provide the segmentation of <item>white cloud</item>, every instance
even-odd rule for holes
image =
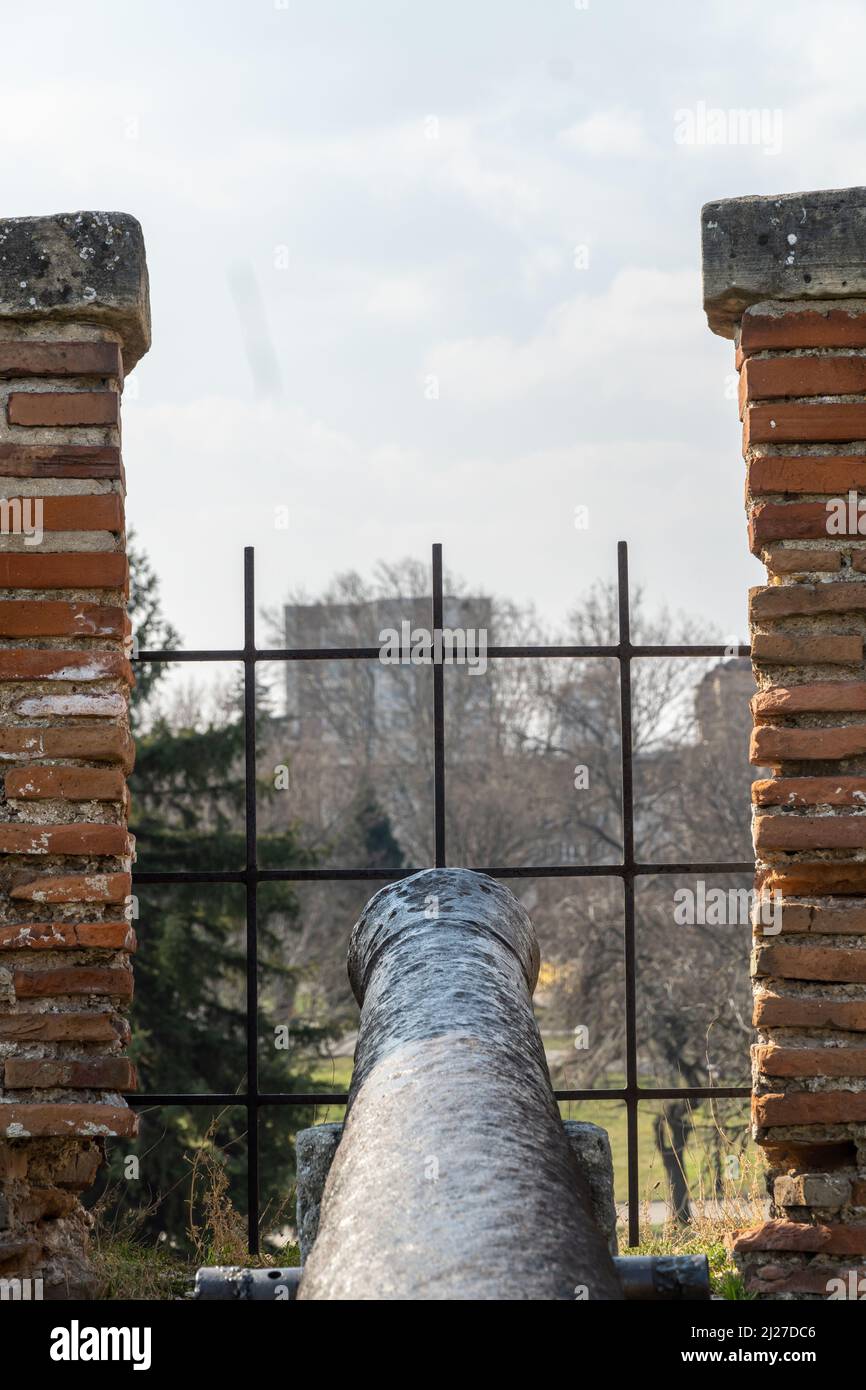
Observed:
[[[598,158],[632,158],[645,155],[652,149],[646,133],[646,121],[641,113],[621,108],[615,108],[607,111],[598,112],[560,132],[558,139],[567,149]]]
[[[373,284],[366,298],[365,307],[368,313],[386,320],[411,322],[427,317],[434,305],[435,299],[430,285],[419,275],[381,277]]]
[[[593,394],[662,399],[668,391],[673,362],[683,360],[684,369],[694,355],[695,307],[701,303],[698,276],[688,271],[667,272],[633,267],[620,272],[605,291],[579,293],[551,310],[535,332],[521,340],[503,335],[460,339],[435,345],[428,356],[427,369],[440,378],[442,394],[463,401],[486,405],[531,398],[538,392],[576,381],[579,372],[584,389],[588,372]],[[663,375],[656,370],[659,361],[666,363]]]

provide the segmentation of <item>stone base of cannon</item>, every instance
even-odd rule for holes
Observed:
[[[318,1230],[320,1209],[326,1181],[343,1132],[343,1124],[338,1122],[321,1124],[298,1132],[296,1137],[297,1209],[298,1241],[302,1264],[306,1262]],[[588,1122],[565,1120],[563,1128],[588,1189],[595,1222],[606,1238],[610,1252],[614,1257],[618,1251],[613,1161],[608,1134],[603,1128]]]

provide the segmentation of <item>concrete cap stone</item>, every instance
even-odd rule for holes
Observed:
[[[866,297],[866,186],[771,196],[738,197],[707,203],[702,210],[703,301],[710,328],[722,336],[734,339],[744,310],[756,302]]]
[[[0,320],[27,323],[64,320],[101,324],[121,335],[124,370],[127,374],[150,347],[151,338],[149,287],[143,235],[139,222],[127,213],[83,211],[46,216],[0,219]]]

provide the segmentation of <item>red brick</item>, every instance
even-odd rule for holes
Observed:
[[[75,1210],[77,1203],[73,1195],[52,1185],[43,1187],[31,1186],[29,1193],[20,1203],[16,1203],[16,1213],[19,1220],[28,1224],[44,1220],[54,1220]]]
[[[62,875],[44,875],[34,878],[23,878],[11,887],[9,896],[16,901],[31,901],[41,903],[123,903],[131,893],[131,875],[126,873],[79,873]]]
[[[121,532],[124,527],[124,511],[122,499],[116,492],[102,495],[90,495],[47,497],[43,499],[43,527],[45,531],[102,531]]]
[[[13,971],[13,981],[16,998],[43,998],[64,995],[87,995],[96,994],[127,999],[131,999],[133,992],[133,976],[131,970],[125,967],[62,966],[34,971],[20,969]]]
[[[782,904],[782,933],[845,934],[866,934],[866,906],[855,903],[798,903],[789,901]]]
[[[134,952],[136,948],[136,937],[133,929],[127,921],[85,923],[58,921],[45,923],[20,923],[0,926],[0,951],[13,950],[50,950],[79,948],[121,950]]]
[[[783,575],[813,572],[839,572],[842,556],[840,550],[823,550],[815,548],[773,547],[764,552],[763,559],[772,575]]]
[[[755,975],[801,980],[852,983],[866,982],[866,951],[851,949],[805,945],[799,946],[773,944],[762,947],[754,953]]]
[[[50,1059],[10,1059],[5,1062],[4,1083],[7,1089],[48,1089],[52,1088],[110,1090],[131,1092],[137,1089],[137,1080],[134,1066],[128,1059],[116,1057],[96,1057],[83,1060]]]
[[[866,1253],[866,1225],[844,1224],[814,1224],[776,1220],[770,1220],[759,1226],[733,1232],[733,1250],[738,1253],[767,1250],[845,1255]]]
[[[126,794],[126,782],[120,769],[90,769],[50,766],[13,770],[6,774],[5,785],[7,798],[24,800],[53,799],[57,798],[75,801],[98,801],[123,802]]]
[[[0,1013],[0,1040],[24,1042],[65,1042],[126,1043],[129,1039],[129,1026],[125,1018],[113,1012],[42,1012],[38,1013]]]
[[[819,816],[777,814],[756,817],[753,826],[754,845],[757,850],[779,849],[788,850],[833,849],[855,849],[866,848],[866,816],[825,815]]]
[[[119,856],[128,854],[130,849],[128,833],[124,825],[98,824],[42,825],[0,824],[0,854],[35,855],[68,855]]]
[[[812,634],[793,634],[789,635],[757,633],[752,636],[751,653],[753,661],[771,664],[798,665],[828,664],[851,665],[859,664],[863,658],[863,640],[861,636],[834,634],[819,637]]]
[[[135,682],[130,662],[118,652],[89,651],[62,651],[21,648],[0,650],[0,682],[13,682],[47,680],[94,681],[110,679],[123,681],[130,686]]]
[[[764,350],[785,350],[805,348],[866,348],[866,314],[841,308],[828,310],[808,309],[793,306],[782,312],[769,313],[751,307],[742,317],[739,345],[744,356]]]
[[[756,766],[773,766],[785,761],[825,760],[842,759],[866,753],[866,724],[861,723],[838,728],[783,729],[760,725],[752,731],[749,760]]]
[[[121,532],[124,525],[124,512],[121,497],[116,493],[98,495],[50,496],[42,499],[42,523],[44,532],[78,531],[82,532],[99,531]]]
[[[822,1142],[821,1131],[811,1131],[809,1142],[787,1140],[779,1141],[776,1134],[768,1135],[762,1143],[763,1152],[769,1167],[776,1172],[786,1171],[791,1173],[815,1171],[836,1173],[849,1170],[856,1165],[856,1146],[853,1140]]]
[[[0,1133],[12,1137],[22,1136],[41,1137],[56,1136],[65,1137],[80,1136],[85,1137],[102,1136],[134,1137],[137,1132],[137,1118],[134,1112],[124,1107],[93,1104],[36,1103],[32,1104],[7,1104],[0,1106]]]
[[[829,613],[860,611],[866,609],[866,583],[856,582],[809,584],[792,585],[759,587],[750,590],[749,603],[750,618],[754,621],[792,616],[806,616]]]
[[[0,588],[53,589],[113,589],[126,591],[128,586],[128,566],[126,554],[119,552],[76,553],[68,552],[38,554],[0,553]]]
[[[807,712],[851,712],[866,711],[866,681],[833,681],[829,682],[810,682],[790,687],[780,686],[768,688],[755,694],[751,699],[750,706],[756,721],[769,717]]]
[[[848,1268],[826,1267],[822,1269],[812,1268],[787,1273],[782,1277],[772,1281],[758,1277],[757,1273],[747,1273],[744,1281],[746,1292],[753,1295],[787,1293],[798,1295],[822,1295],[827,1298],[835,1286],[830,1282],[841,1278],[847,1282],[848,1276]]]
[[[11,392],[8,398],[7,411],[10,426],[45,427],[68,427],[92,425],[118,426],[120,419],[119,404],[121,399],[116,391],[96,391],[52,392]]]
[[[744,413],[743,446],[744,451],[756,443],[824,442],[829,443],[845,443],[866,439],[866,402],[837,403],[749,405]]]
[[[23,1180],[27,1177],[29,1154],[27,1146],[5,1141],[0,1141],[0,1183]]]
[[[64,758],[113,763],[119,763],[127,772],[131,770],[134,760],[134,743],[126,725],[106,725],[95,728],[72,727],[55,729],[23,726],[0,728],[0,757],[20,761],[33,762],[43,758]]]
[[[832,1091],[828,1092],[790,1092],[783,1094],[752,1096],[752,1114],[755,1125],[761,1128],[815,1124],[830,1124],[861,1123],[866,1120],[866,1093],[850,1091]]]
[[[55,1160],[52,1164],[51,1171],[54,1182],[61,1187],[67,1187],[75,1191],[83,1191],[91,1186],[102,1163],[102,1156],[96,1144],[86,1145],[82,1143],[74,1146],[71,1151],[64,1153],[63,1160],[59,1163]]]
[[[758,1070],[764,1075],[782,1077],[816,1077],[820,1076],[837,1077],[841,1076],[860,1077],[866,1076],[866,1048],[848,1045],[840,1047],[787,1047],[774,1044],[767,1046],[753,1046],[752,1053]]]
[[[8,638],[31,637],[86,637],[122,639],[130,634],[131,624],[125,609],[119,606],[103,606],[85,602],[69,602],[45,600],[0,600],[0,637]]]
[[[757,780],[752,783],[751,792],[753,803],[760,806],[779,805],[790,807],[802,807],[820,805],[842,805],[866,807],[866,774],[860,776],[779,778]]]
[[[762,991],[755,998],[753,1019],[754,1027],[830,1028],[854,1032],[866,1031],[866,1001],[803,997],[788,997]]]
[[[814,862],[798,861],[783,865],[777,864],[769,866],[761,876],[761,884],[767,892],[781,891],[792,896],[809,896],[815,894],[866,894],[866,863],[853,863],[818,861]]]
[[[835,496],[866,487],[866,456],[821,456],[800,455],[796,456],[761,456],[752,458],[747,467],[747,490],[754,496],[772,494],[824,493]]]
[[[826,542],[831,535],[828,525],[834,519],[826,503],[820,502],[758,502],[751,510],[749,520],[749,540],[751,551],[759,557],[764,544],[780,540],[822,540]]]
[[[123,469],[119,449],[114,446],[77,445],[39,446],[0,443],[0,477],[42,478],[47,477],[98,478],[123,479]]]
[[[123,378],[120,344],[108,341],[90,341],[72,342],[22,340],[0,342],[0,379],[30,376],[93,376]]]
[[[866,391],[866,356],[837,356],[803,354],[799,355],[746,360],[740,378],[740,401],[742,407],[747,400],[760,401],[794,397],[855,395]]]

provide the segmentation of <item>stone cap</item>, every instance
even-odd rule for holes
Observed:
[[[106,325],[121,335],[124,370],[127,374],[150,347],[151,335],[148,274],[142,230],[136,218],[124,213],[86,211],[48,216],[0,219],[0,320],[36,323],[43,321],[72,320]]]
[[[747,196],[706,203],[701,212],[704,309],[712,332],[734,339],[744,310],[753,303],[770,300],[834,299],[866,296],[866,187],[769,196]]]

